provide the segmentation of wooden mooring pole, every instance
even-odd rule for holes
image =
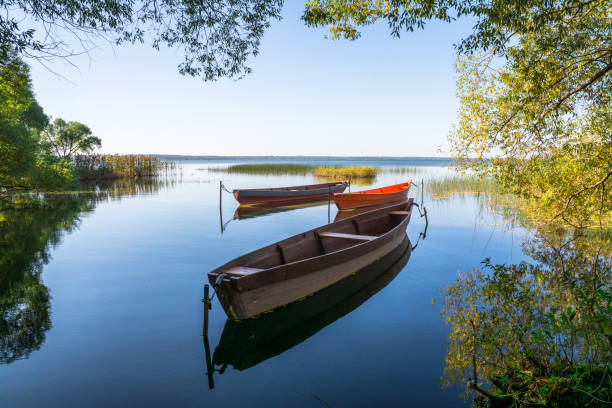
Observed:
[[[328,225],[330,222],[330,213],[331,195],[331,187],[328,187]]]
[[[204,284],[204,298],[202,299],[204,306],[203,324],[202,337],[203,335],[206,339],[208,335],[209,312],[211,308],[211,304],[209,292],[210,288],[208,284]]]
[[[221,232],[223,235],[223,226],[222,207],[222,191],[223,185],[221,180],[220,179],[219,186],[219,201],[220,221],[220,226]]]
[[[214,380],[213,376],[214,372],[214,367],[212,363],[210,349],[209,345],[208,338],[206,335],[203,340],[204,344],[205,352],[206,366],[207,370],[206,374],[208,378],[208,383],[209,389],[213,389],[214,387]]]

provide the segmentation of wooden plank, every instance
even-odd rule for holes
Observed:
[[[332,238],[349,240],[358,241],[371,241],[379,237],[376,236],[360,235],[352,234],[348,234],[329,232],[322,232],[318,235],[323,238]]]
[[[262,271],[264,270],[262,269],[254,268],[239,266],[235,266],[223,272],[224,273],[231,276],[245,276]]]
[[[392,215],[409,215],[409,212],[407,211],[390,211],[389,214]]]

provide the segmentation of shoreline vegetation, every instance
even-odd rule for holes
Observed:
[[[174,173],[177,169],[176,162],[161,160],[156,157],[148,155],[130,154],[123,155],[117,154],[92,154],[90,155],[78,155],[73,158],[72,162],[76,170],[79,181],[91,181],[121,179],[132,178],[157,177]]]
[[[263,163],[259,164],[238,164],[225,167],[208,167],[207,171],[234,174],[274,175],[306,175],[310,174],[320,178],[336,179],[340,178],[347,179],[372,179],[379,173],[379,168],[368,166],[319,166],[303,164],[294,164],[284,163],[280,164]]]

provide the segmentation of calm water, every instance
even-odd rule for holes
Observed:
[[[317,307],[317,297],[303,310],[269,318],[251,329],[265,333],[280,332],[256,350],[250,348],[249,337],[239,333],[232,338],[232,330],[248,330],[228,323],[220,305],[214,300],[209,330],[209,353],[217,357],[210,390],[205,346],[202,339],[202,288],[208,271],[241,254],[328,222],[328,206],[322,205],[233,220],[237,202],[224,192],[221,218],[219,208],[219,179],[230,189],[306,184],[316,182],[311,176],[259,176],[207,173],[208,162],[186,162],[181,181],[144,186],[125,195],[119,193],[63,197],[62,207],[46,213],[14,214],[0,224],[5,238],[0,289],[5,292],[2,306],[8,326],[0,330],[0,407],[108,407],[157,406],[350,407],[400,406],[466,407],[459,388],[441,388],[440,379],[444,365],[448,328],[440,316],[438,289],[456,280],[457,271],[478,267],[485,256],[498,263],[522,261],[521,244],[527,232],[506,223],[500,216],[483,208],[478,198],[467,194],[434,201],[426,191],[423,201],[430,215],[426,239],[417,241],[426,224],[415,212],[407,231],[411,244],[419,245],[361,291],[349,293],[344,301],[319,316],[302,321],[300,313]],[[438,166],[419,166],[415,179],[443,176],[450,171]],[[384,174],[376,179],[374,187],[405,181],[406,175]],[[340,290],[320,300],[342,295]],[[329,216],[333,220],[337,210],[333,207]],[[421,202],[416,188],[413,195]],[[419,165],[405,162],[396,165]]]

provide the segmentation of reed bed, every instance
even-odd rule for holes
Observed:
[[[332,178],[339,179],[337,178],[347,179],[370,178],[374,178],[378,173],[378,168],[365,166],[341,167],[333,167],[325,166],[323,167],[317,167],[313,173],[317,177]]]
[[[426,180],[427,191],[431,193],[434,198],[445,198],[455,194],[471,194],[487,192],[488,193],[499,193],[499,186],[491,178],[483,178],[475,176],[449,176],[439,179]]]
[[[423,169],[418,167],[382,167],[381,169],[381,173],[386,174],[401,174],[399,175],[416,174],[423,173]]]
[[[93,154],[91,155],[78,155],[73,158],[73,162],[79,179],[84,181],[93,180],[108,180],[112,179],[154,177],[165,175],[175,172],[177,169],[175,162],[160,160],[155,157],[146,155],[118,155]]]
[[[267,164],[241,164],[231,165],[227,167],[209,167],[207,171],[216,172],[220,172],[238,174],[272,175],[285,175],[289,174],[294,175],[305,175],[310,174],[314,171],[315,166],[303,164],[292,164],[288,163],[272,164]]]

